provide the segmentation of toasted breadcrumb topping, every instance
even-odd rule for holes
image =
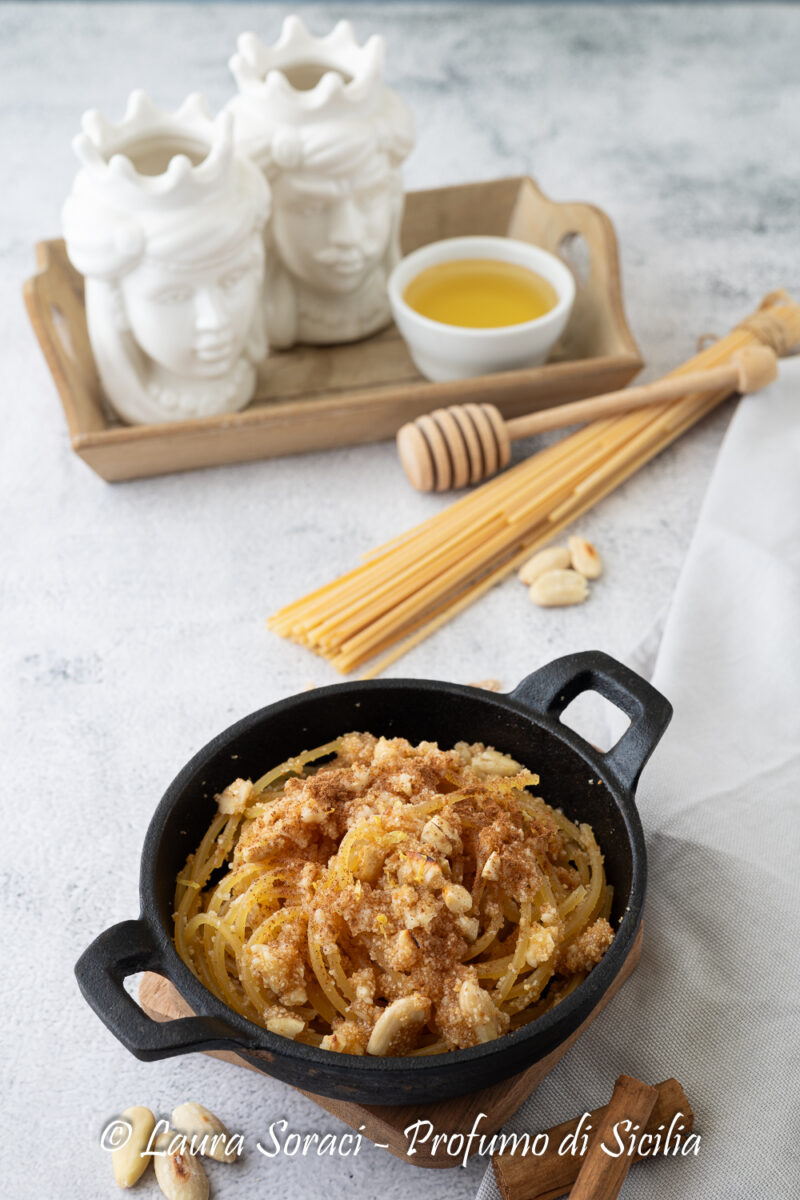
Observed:
[[[246,965],[268,999],[261,1017],[267,1028],[290,1038],[324,1030],[322,1048],[348,1053],[406,1054],[434,1042],[444,1050],[472,1046],[507,1033],[519,1008],[498,991],[505,963],[516,955],[523,973],[546,965],[540,993],[554,977],[554,993],[567,977],[592,970],[610,944],[614,934],[606,918],[598,918],[567,945],[556,901],[583,885],[572,847],[552,809],[526,790],[539,780],[511,758],[483,744],[458,743],[451,751],[434,744],[353,732],[339,739],[334,760],[255,795],[249,781],[236,780],[218,798],[221,811],[245,813],[233,855],[233,870],[252,864],[269,865],[282,908],[292,908],[292,919],[282,920],[272,937],[245,944]],[[309,956],[309,941],[319,945],[337,988],[346,989],[346,1011],[333,1011],[323,995]],[[531,913],[524,947],[518,946],[522,908]],[[248,918],[248,931],[276,910],[272,904]]]

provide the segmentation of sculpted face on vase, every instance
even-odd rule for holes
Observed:
[[[243,34],[231,64],[240,91],[227,107],[234,116],[237,144],[263,169],[273,197],[273,215],[266,233],[265,317],[270,345],[285,348],[299,342],[322,344],[351,341],[373,333],[391,321],[385,283],[400,255],[399,235],[403,209],[403,190],[400,168],[413,143],[413,122],[408,108],[383,82],[385,43],[376,36],[360,47],[349,24],[341,21],[325,38],[312,37],[298,17],[289,17],[276,44],[267,47],[254,34]]]
[[[391,178],[385,156],[377,155],[358,168],[336,175],[321,176],[312,170],[287,171],[276,180],[273,196],[272,234],[275,247],[285,267],[299,283],[333,295],[357,291],[387,255],[392,229],[393,203]]]
[[[149,253],[119,280],[120,330],[127,333],[149,362],[149,391],[159,392],[169,408],[173,399],[175,407],[203,407],[203,395],[211,397],[210,381],[230,380],[243,356],[257,362],[266,350],[260,331],[254,329],[261,300],[264,250],[261,235],[249,231],[216,247],[201,244],[197,239],[198,230],[195,226],[190,244],[172,247],[168,258]],[[246,372],[238,369],[242,378],[237,390],[243,385]]]
[[[268,212],[268,188],[259,170],[234,153],[229,118],[213,123],[198,98],[190,98],[177,114],[162,114],[141,94],[133,96],[122,125],[110,126],[97,114],[88,114],[76,149],[84,165],[63,211],[68,255],[84,276],[89,336],[106,397],[119,416],[132,423],[155,422],[237,411],[251,400],[256,384],[255,364],[266,355],[262,305],[264,262],[263,226]]]
[[[323,125],[279,130],[273,142],[270,173],[274,212],[267,234],[268,262],[266,293],[267,327],[272,344],[279,346],[299,341],[323,343],[353,340],[382,328],[389,320],[386,278],[399,258],[399,229],[403,203],[402,183],[387,154],[381,150],[369,125],[350,124],[331,129]]]

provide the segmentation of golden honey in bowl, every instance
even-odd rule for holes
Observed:
[[[423,270],[408,284],[404,293],[404,301],[420,315],[443,324],[482,329],[517,325],[539,318],[555,308],[558,302],[558,293],[549,282],[531,269],[512,262],[487,258],[445,260]]]

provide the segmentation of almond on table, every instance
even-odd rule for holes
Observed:
[[[172,1124],[177,1131],[197,1139],[200,1154],[225,1163],[235,1162],[237,1157],[236,1152],[228,1149],[230,1135],[226,1127],[218,1117],[204,1106],[196,1102],[185,1102],[174,1109],[172,1115]]]
[[[576,605],[586,600],[589,594],[588,583],[583,575],[572,569],[558,569],[548,571],[538,577],[528,591],[532,602],[543,607],[555,607]]]
[[[198,1158],[187,1149],[178,1148],[170,1150],[171,1145],[181,1136],[171,1130],[157,1138],[156,1149],[160,1152],[154,1156],[154,1165],[157,1182],[162,1193],[168,1200],[208,1200],[210,1189],[208,1178],[204,1169]]]
[[[571,564],[572,568],[588,579],[596,579],[603,573],[602,559],[593,544],[586,539],[578,536],[571,536],[568,540],[568,546]]]
[[[131,1188],[145,1172],[150,1161],[150,1157],[144,1154],[155,1126],[155,1116],[149,1108],[142,1106],[135,1106],[125,1109],[120,1118],[131,1126],[131,1135],[125,1144],[112,1151],[112,1165],[116,1182],[122,1188]]]
[[[552,569],[567,569],[571,563],[571,556],[569,550],[564,546],[559,545],[540,550],[524,563],[518,573],[518,577],[521,582],[528,586],[532,585],[539,576]]]

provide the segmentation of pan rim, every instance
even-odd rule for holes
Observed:
[[[403,678],[336,683],[284,698],[244,716],[213,737],[193,755],[168,786],[151,819],[143,844],[140,873],[141,918],[151,929],[164,961],[164,972],[198,1016],[222,1018],[247,1044],[235,1051],[250,1061],[263,1054],[267,1062],[276,1057],[328,1072],[339,1063],[352,1079],[365,1080],[411,1073],[418,1079],[449,1072],[495,1057],[505,1057],[539,1039],[544,1045],[541,1057],[563,1041],[602,998],[627,959],[641,921],[646,885],[646,852],[643,832],[635,802],[635,789],[626,789],[603,762],[604,757],[568,726],[515,698],[512,693],[496,693],[449,681]],[[488,1043],[432,1056],[371,1057],[330,1052],[274,1034],[239,1014],[208,990],[181,959],[159,907],[157,863],[167,820],[196,774],[225,753],[234,741],[273,718],[314,705],[329,696],[398,691],[407,700],[410,692],[434,692],[457,699],[466,699],[522,717],[574,752],[605,785],[622,819],[631,861],[631,882],[628,903],[608,952],[573,992],[551,1010],[518,1029]]]

